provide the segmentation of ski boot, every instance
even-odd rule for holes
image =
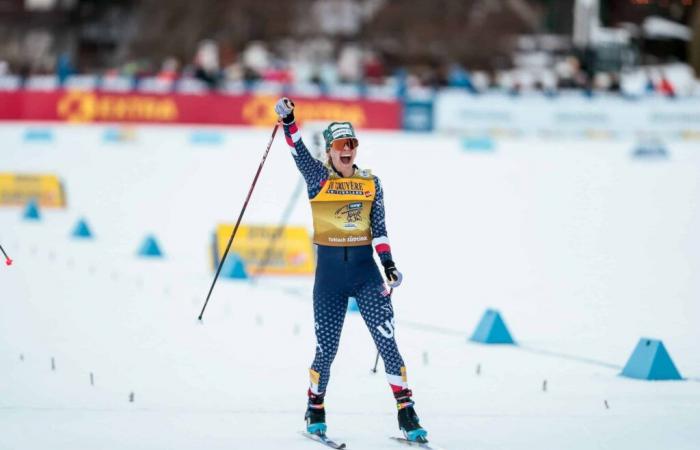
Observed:
[[[327,428],[325,421],[324,394],[316,395],[309,391],[308,394],[309,400],[305,418],[307,426],[307,432],[311,434],[325,435]]]
[[[394,393],[397,402],[398,412],[398,418],[399,428],[403,433],[406,439],[410,441],[422,443],[427,442],[427,431],[420,426],[418,417],[414,409],[414,401],[411,399],[412,393],[409,389],[405,389]]]

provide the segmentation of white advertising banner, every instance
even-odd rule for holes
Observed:
[[[502,95],[483,95],[477,96],[462,92],[450,91],[436,95],[435,106],[435,129],[439,131],[504,136],[538,135],[544,137],[576,137],[611,138],[654,136],[683,139],[700,139],[700,98],[669,99],[665,98],[646,98],[635,100],[612,96],[587,98],[580,94],[549,97],[543,95],[514,97]]]

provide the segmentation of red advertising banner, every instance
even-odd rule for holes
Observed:
[[[123,122],[127,123],[241,125],[267,126],[277,120],[273,108],[276,96],[209,94],[203,95],[127,93],[108,93],[88,91],[67,91],[59,90],[48,92],[20,91],[10,92],[0,92],[0,120],[60,121],[74,123]],[[333,121],[351,121],[357,128],[398,129],[401,125],[400,117],[401,113],[400,105],[397,101],[339,100],[328,98],[294,98],[300,105],[296,118],[301,122],[306,120]]]

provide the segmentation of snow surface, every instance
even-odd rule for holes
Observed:
[[[358,162],[381,176],[385,190],[388,228],[395,259],[406,280],[394,295],[399,340],[422,421],[434,442],[447,449],[700,449],[700,281],[700,150],[691,142],[671,142],[669,160],[632,160],[632,142],[499,140],[494,153],[463,152],[459,137],[363,131]],[[225,280],[218,282],[202,323],[196,320],[212,279],[208,249],[215,224],[236,219],[269,136],[269,130],[225,128],[223,146],[190,145],[188,127],[138,127],[135,143],[102,143],[103,126],[54,126],[54,143],[23,143],[24,124],[0,124],[0,171],[54,172],[65,181],[69,208],[43,211],[40,223],[22,221],[20,208],[0,208],[0,242],[16,263],[0,268],[0,450],[249,449],[321,449],[297,433],[303,426],[308,369],[314,348],[310,279],[263,279],[255,284]],[[376,352],[360,316],[349,314],[327,394],[329,434],[352,449],[402,449],[387,436],[397,435],[394,402],[382,373],[370,373]],[[283,139],[277,137],[243,222],[276,223],[298,178]],[[644,382],[617,376],[641,336],[662,339],[686,381]],[[498,308],[520,346],[486,346],[466,341],[487,307]],[[143,260],[135,256],[144,236],[155,233],[167,257],[163,260]],[[78,218],[85,218],[97,237],[91,241],[75,241],[69,235]],[[290,223],[311,226],[309,202],[299,199]]]

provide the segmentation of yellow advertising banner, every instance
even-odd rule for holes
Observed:
[[[280,230],[278,226],[259,225],[253,226],[240,225],[230,251],[238,254],[243,260],[248,274],[252,276],[261,275],[313,275],[315,262],[312,242],[306,228],[298,226],[288,226]],[[217,266],[225,250],[235,224],[218,224],[214,236],[214,261]]]
[[[0,206],[9,206],[24,205],[34,198],[40,207],[65,208],[66,204],[65,194],[61,181],[56,175],[48,174],[29,174],[7,173],[0,173]]]

